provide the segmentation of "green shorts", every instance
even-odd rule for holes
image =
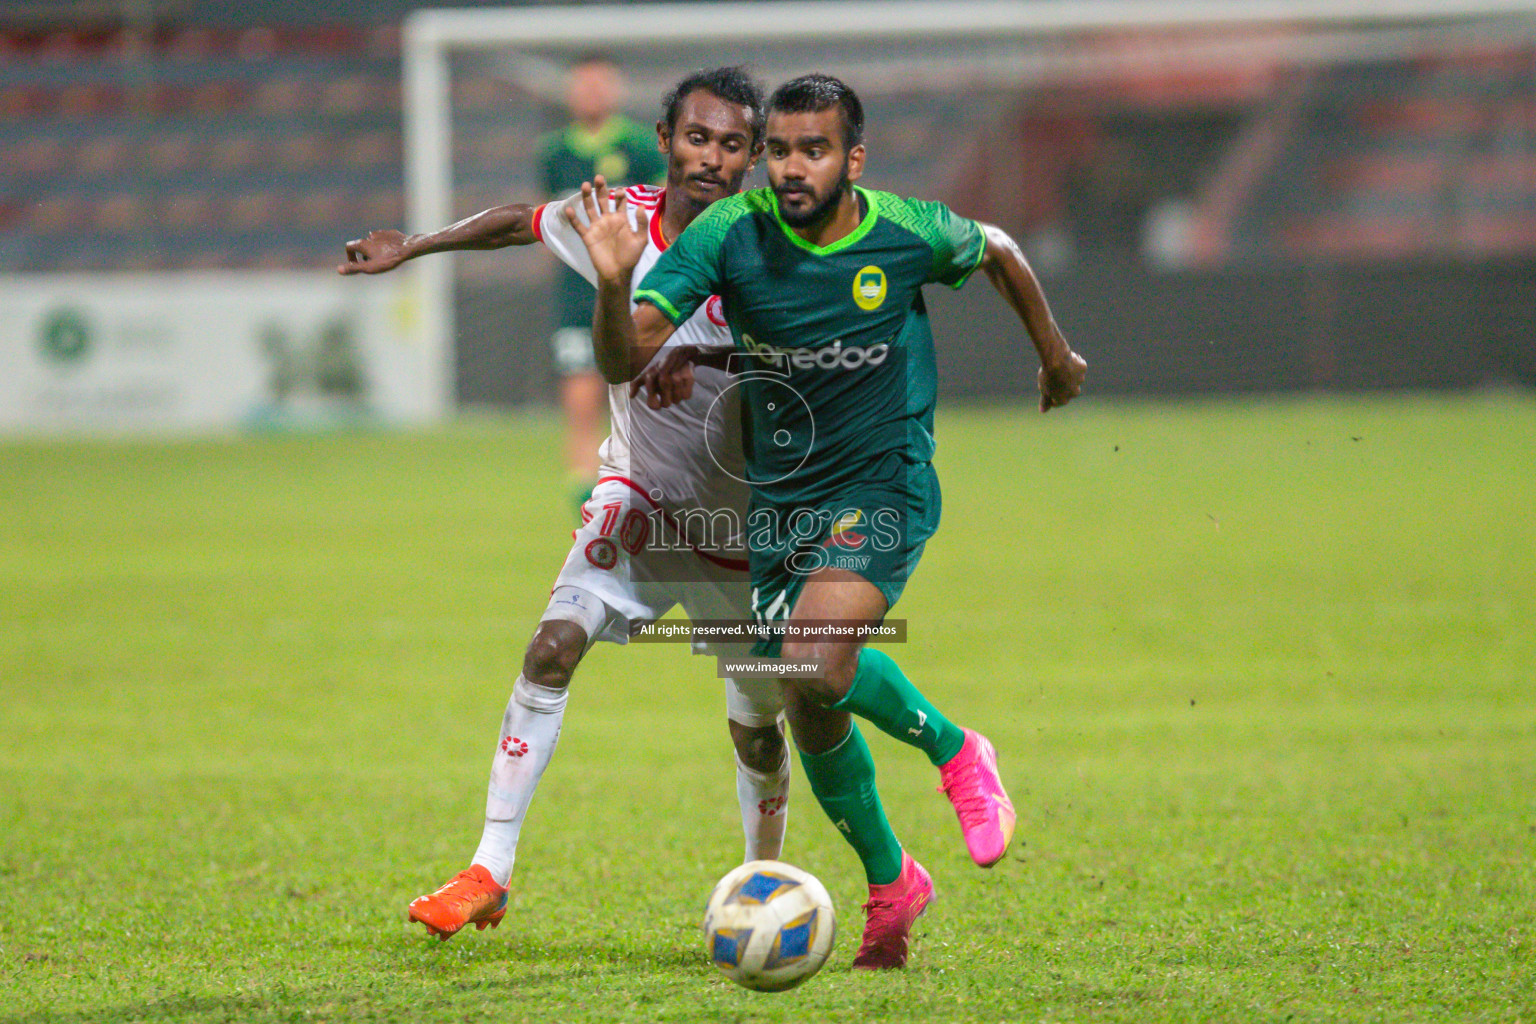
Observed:
[[[752,505],[747,526],[753,613],[759,627],[768,631],[753,647],[754,656],[778,657],[782,637],[772,632],[773,624],[787,621],[808,576],[827,567],[850,570],[876,586],[887,599],[887,611],[896,604],[920,558],[925,545],[939,525],[942,501],[937,477],[930,463],[911,464],[894,457],[882,461],[872,478],[851,483],[839,498],[798,505]]]

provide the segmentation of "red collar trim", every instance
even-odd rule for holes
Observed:
[[[666,203],[666,194],[663,190],[659,195],[657,205],[651,216],[649,225],[651,240],[659,251],[664,251],[668,248],[668,244],[662,234],[661,225]]]

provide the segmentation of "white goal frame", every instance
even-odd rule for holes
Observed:
[[[954,0],[859,0],[736,2],[709,4],[645,4],[420,10],[406,19],[402,35],[406,206],[409,231],[430,231],[451,222],[453,186],[449,54],[522,47],[571,53],[599,49],[619,55],[666,43],[801,40],[811,24],[820,38],[841,38],[862,42],[919,38],[984,43],[1074,35],[1101,30],[1170,30],[1230,27],[1294,26],[1315,29],[1355,26],[1371,36],[1340,37],[1317,48],[1310,59],[1335,59],[1352,50],[1380,51],[1379,33],[1406,25],[1430,26],[1536,16],[1536,0]],[[432,385],[446,411],[454,410],[455,267],[451,253],[413,262],[409,269],[418,298],[421,340],[438,371]],[[1085,71],[1079,66],[1042,73],[1041,80]],[[1520,25],[1519,37],[1536,35],[1535,22]],[[616,15],[624,17],[624,35],[612,32]],[[1396,51],[1416,40],[1403,39]]]

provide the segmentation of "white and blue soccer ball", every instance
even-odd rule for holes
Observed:
[[[786,863],[762,860],[749,862],[732,870],[715,885],[707,903],[704,924],[707,950],[713,963],[730,979],[750,989],[769,992],[788,990],[806,981],[823,966],[834,944],[836,927],[834,908],[825,887],[810,873]]]

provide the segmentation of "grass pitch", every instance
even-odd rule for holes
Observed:
[[[946,521],[896,613],[910,621],[910,643],[892,653],[943,709],[994,738],[1022,820],[1011,856],[990,873],[972,867],[922,757],[869,730],[892,824],[934,876],[941,898],[919,925],[910,969],[876,976],[850,972],[863,894],[856,860],[816,809],[797,767],[787,855],[826,881],[843,923],[832,963],[801,990],[770,997],[734,988],[707,965],[697,924],[709,885],[740,858],[731,761],[712,664],[665,645],[597,649],[578,675],[560,748],[529,813],[506,923],[440,944],[403,920],[406,901],[463,867],[477,840],[488,761],[504,701],[569,536],[553,423],[538,418],[466,423],[441,432],[164,443],[8,443],[0,460],[0,1021],[359,1021],[1536,1021],[1536,696],[1536,400],[1519,395],[1140,405],[1083,402],[1044,418],[1023,408],[948,408],[939,420]]]

